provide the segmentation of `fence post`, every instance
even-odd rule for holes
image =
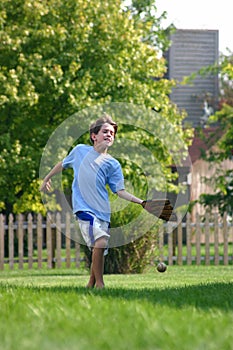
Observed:
[[[71,248],[70,231],[70,214],[68,211],[66,214],[66,226],[65,230],[66,242],[66,267],[69,268],[71,267],[71,257],[70,255],[71,251],[70,247]]]
[[[8,249],[9,247],[9,268],[12,269],[14,268],[14,219],[13,214],[9,214],[8,228],[9,244]]]
[[[23,269],[23,264],[24,248],[24,244],[23,240],[24,236],[23,227],[23,216],[22,214],[18,214],[18,218],[17,216],[18,222],[18,226],[17,230],[18,238],[18,249],[19,269]]]
[[[178,233],[177,231],[178,241],[178,259],[177,261],[178,265],[182,265],[183,264],[182,253],[183,241],[182,224],[182,218],[181,214],[178,214],[178,221],[179,223],[177,229]]]
[[[209,213],[206,213],[205,220],[205,264],[208,265],[210,264],[210,235],[209,218]]]
[[[218,216],[215,212],[214,219],[214,263],[215,265],[219,265],[219,235],[218,220]]]
[[[191,265],[192,263],[191,245],[191,230],[190,217],[190,213],[187,213],[186,224],[186,237],[187,253],[187,265]]]
[[[51,245],[52,259],[52,268],[55,268],[56,266],[56,228],[51,228],[51,240],[52,238],[51,242],[52,246]]]
[[[196,264],[199,265],[201,264],[201,246],[200,241],[201,235],[200,218],[199,214],[197,212],[196,217]]]
[[[58,212],[56,215],[56,255],[57,267],[60,268],[61,268],[61,214]]]
[[[159,228],[158,236],[159,244],[159,261],[163,262],[164,260],[163,248],[164,246],[164,232],[163,225],[160,225]]]
[[[169,265],[173,265],[173,235],[172,224],[168,222],[167,225],[168,241],[168,263]]]
[[[43,234],[42,225],[42,215],[39,213],[37,216],[37,243],[38,261],[38,267],[39,269],[42,268],[42,238]]]
[[[47,257],[47,266],[50,270],[53,266],[52,247],[52,243],[51,226],[51,218],[49,213],[47,213],[46,220],[46,239]]]
[[[0,214],[0,270],[4,270],[4,256],[5,244],[4,239],[5,239],[4,235],[5,237],[4,220],[5,222],[3,214]]]
[[[50,268],[54,269],[56,266],[55,256],[56,248],[56,230],[53,226],[54,222],[54,214],[52,213],[48,213],[46,217],[46,235],[47,255],[47,264],[48,268]]]
[[[228,214],[224,213],[223,220],[223,232],[224,248],[224,265],[228,265],[228,234],[227,219],[227,215]]]
[[[32,269],[33,265],[33,218],[31,213],[29,213],[27,217],[27,225],[28,243],[28,268],[31,269]]]

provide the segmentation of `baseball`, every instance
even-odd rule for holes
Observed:
[[[166,271],[167,267],[165,263],[161,262],[157,265],[157,271],[162,273]]]

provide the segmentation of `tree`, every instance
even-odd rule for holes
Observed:
[[[165,71],[165,61],[157,55],[159,49],[168,45],[166,34],[160,27],[160,22],[148,12],[152,6],[149,2],[138,9],[137,1],[134,1],[134,12],[122,7],[121,1],[110,1],[58,0],[44,1],[18,0],[14,1],[2,0],[0,6],[0,31],[1,41],[0,64],[1,68],[0,83],[1,124],[0,128],[1,170],[0,207],[5,212],[16,211],[42,211],[38,190],[38,169],[43,148],[52,132],[60,123],[73,113],[91,105],[117,101],[123,101],[158,108],[162,111],[164,118],[175,124],[182,134],[181,123],[182,118],[171,104],[168,95],[174,83],[162,78]]]
[[[202,194],[200,197],[199,202],[209,209],[217,208],[222,216],[225,212],[232,216],[233,206],[232,198],[233,194],[233,168],[223,171],[220,164],[223,160],[230,159],[232,160],[233,152],[233,87],[232,83],[233,79],[233,56],[232,53],[228,56],[222,56],[220,63],[220,109],[210,118],[209,123],[217,125],[218,129],[218,134],[221,136],[215,145],[216,146],[214,151],[203,153],[204,158],[209,162],[210,166],[215,165],[216,169],[214,176],[211,179],[205,178],[205,181],[212,185],[214,192],[213,194]],[[207,142],[212,143],[212,135]]]
[[[221,68],[220,75],[220,84],[221,82],[220,91],[220,108],[225,104],[229,105],[229,106],[233,107],[233,68],[232,70],[233,64],[233,53],[231,52],[230,51],[228,55],[223,55],[223,53],[220,57],[220,64],[221,62],[220,70]]]
[[[68,117],[89,107],[118,102],[130,103],[134,106],[139,105],[150,110],[154,108],[161,113],[162,125],[156,112],[139,115],[136,110],[137,126],[134,119],[129,126],[122,116],[120,134],[133,142],[150,149],[151,161],[157,158],[161,165],[163,176],[158,172],[152,179],[160,185],[160,190],[166,189],[179,190],[174,184],[174,175],[170,166],[175,158],[183,159],[180,144],[173,139],[181,139],[184,153],[190,138],[189,131],[182,129],[182,121],[184,117],[170,101],[169,94],[175,83],[163,78],[166,68],[165,61],[159,52],[168,47],[168,31],[161,28],[160,18],[156,17],[156,8],[153,1],[134,0],[130,6],[124,6],[120,0],[89,0],[17,0],[13,1],[2,0],[0,6],[0,31],[1,41],[0,64],[0,102],[1,106],[0,145],[1,152],[0,165],[0,209],[4,212],[44,212],[38,189],[39,164],[46,144],[50,136]],[[117,261],[117,255],[123,256],[127,267],[136,271],[141,270],[149,254],[154,252],[154,243],[156,239],[156,228],[150,227],[153,231],[142,237],[128,248],[120,247],[110,261]],[[132,160],[122,152],[121,162],[126,179],[131,181],[139,193],[146,193],[146,183],[139,165],[141,160]],[[138,209],[129,206],[126,216],[123,210],[120,215],[113,215],[113,225],[119,226],[132,217]],[[49,150],[49,154],[54,162],[65,150],[61,147]],[[168,143],[164,144],[151,132],[154,128]],[[70,188],[70,174],[63,178],[64,188]],[[70,128],[71,132],[69,136],[73,145],[77,140],[72,139],[73,124]],[[125,142],[123,137],[118,142],[119,148]],[[53,203],[51,210],[59,209]],[[88,135],[84,134],[81,139],[86,140]],[[133,255],[138,248],[139,255]],[[116,271],[109,265],[109,271]],[[125,114],[129,112],[126,107]],[[136,153],[135,159],[140,155]]]

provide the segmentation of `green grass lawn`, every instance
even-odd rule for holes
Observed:
[[[168,349],[173,350],[206,349],[233,350],[233,266],[227,266],[185,266],[181,267],[172,266],[163,274],[158,273],[154,268],[150,268],[146,273],[138,275],[105,275],[106,290],[86,290],[85,286],[88,277],[86,270],[69,269],[65,270],[17,270],[0,272],[0,349],[5,350],[38,350],[74,350],[119,350],[123,349],[142,350]]]

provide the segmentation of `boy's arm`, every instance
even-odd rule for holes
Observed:
[[[136,197],[128,192],[124,190],[121,190],[117,192],[117,195],[121,198],[134,203],[141,204],[143,203],[143,200],[137,197]]]
[[[50,191],[51,189],[51,177],[59,173],[63,170],[62,163],[63,162],[60,162],[56,164],[52,169],[46,176],[43,181],[42,185],[40,187],[40,191]]]

